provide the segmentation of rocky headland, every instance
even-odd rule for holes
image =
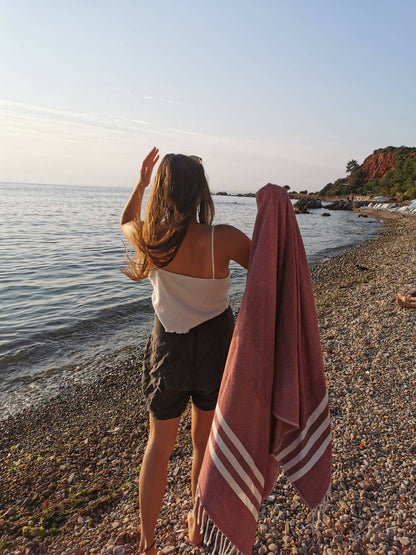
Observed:
[[[361,165],[354,159],[349,161],[346,165],[346,177],[336,179],[333,183],[329,183],[320,191],[320,195],[335,196],[358,194],[373,196],[381,195],[399,202],[416,198],[416,148],[404,146],[397,147],[389,146],[374,150],[364,161]]]

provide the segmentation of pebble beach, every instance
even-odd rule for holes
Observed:
[[[416,286],[416,216],[384,212],[375,214],[385,224],[377,237],[313,266],[311,270],[322,342],[333,429],[333,467],[332,494],[320,522],[315,521],[283,474],[278,477],[275,490],[262,506],[253,554],[345,554],[350,553],[416,555],[416,363],[416,310],[400,309],[396,302],[396,294]],[[140,388],[140,349],[126,349],[116,368],[98,368],[96,379],[89,384],[69,387],[59,396],[0,422],[0,554],[137,554],[140,539],[137,483],[148,430],[147,416]],[[191,447],[189,409],[182,420],[177,442],[169,464],[168,487],[157,528],[157,546],[161,554],[206,553],[210,551],[189,545],[184,520],[191,507],[190,488]],[[363,216],[371,211],[362,209]]]

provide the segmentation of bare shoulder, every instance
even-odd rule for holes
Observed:
[[[224,258],[235,261],[247,269],[251,248],[251,240],[241,231],[236,227],[226,224],[220,224],[215,226],[215,239],[216,249],[219,249]]]
[[[219,224],[215,226],[215,236],[219,238],[227,239],[234,240],[232,239],[238,240],[244,237],[248,237],[244,233],[237,228],[231,225],[227,224]]]

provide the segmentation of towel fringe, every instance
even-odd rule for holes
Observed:
[[[215,524],[201,503],[198,488],[195,495],[193,512],[196,517],[197,524],[200,525],[200,531],[203,536],[202,544],[209,546],[214,542],[210,555],[243,555]],[[321,503],[311,511],[311,527],[315,533],[320,532],[320,525],[324,518],[328,509],[331,496],[331,483]]]
[[[213,543],[214,544],[210,553],[210,555],[242,555],[242,554],[219,528],[215,524],[210,517],[201,503],[198,488],[195,495],[193,513],[197,520],[197,524],[200,525],[200,531],[203,535],[203,539],[202,541],[204,545],[209,546]]]
[[[312,520],[312,529],[318,533],[320,525],[324,518],[328,508],[331,495],[331,485],[330,483],[328,489],[321,503],[311,512]]]
[[[203,533],[206,523],[209,517],[208,516],[206,512],[202,509],[202,516],[200,526],[200,532]],[[201,507],[203,506],[201,505],[200,505]]]
[[[198,526],[199,524],[201,528],[202,527],[201,514],[201,512],[203,509],[202,505],[199,502],[198,507],[196,522]],[[196,508],[196,505],[195,506]]]
[[[211,519],[208,516],[206,523],[205,534],[204,531],[204,529],[201,529],[201,533],[203,533],[204,533],[203,541],[204,544],[207,544],[208,541],[209,525]]]
[[[215,527],[213,524],[211,527],[211,532],[207,540],[207,545],[210,545],[213,537],[213,535],[215,531]],[[212,523],[211,519],[210,518],[210,523]]]

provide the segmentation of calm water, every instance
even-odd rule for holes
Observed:
[[[151,329],[153,314],[150,298],[151,288],[148,281],[137,283],[131,281],[118,270],[123,264],[124,251],[123,238],[119,226],[120,213],[131,192],[127,189],[10,184],[2,183],[0,189],[0,419],[40,400],[46,395],[54,395],[68,384],[93,378],[99,367],[111,368],[118,358],[125,356],[130,346],[143,345]],[[362,219],[349,212],[332,212],[330,218],[319,217],[322,210],[315,210],[312,214],[297,216],[309,261],[313,263],[357,241],[371,237],[380,225],[370,218]],[[228,222],[251,236],[256,214],[255,198],[225,197],[215,196],[216,223]],[[236,304],[241,300],[246,272],[237,266],[232,266],[231,303]]]

